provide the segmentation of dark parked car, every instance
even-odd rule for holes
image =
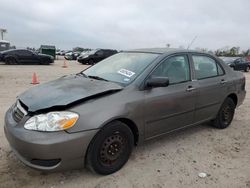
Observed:
[[[246,58],[240,57],[242,58],[237,57],[239,58],[229,57],[224,57],[222,58],[224,62],[235,70],[242,70],[246,72],[249,72],[250,66],[250,60],[249,62]]]
[[[110,174],[120,169],[127,161],[134,146],[145,141],[167,133],[187,127],[209,122],[215,127],[221,129],[228,127],[233,119],[236,107],[242,104],[246,94],[245,87],[245,78],[242,72],[234,71],[218,58],[209,54],[185,50],[155,49],[143,49],[120,52],[75,75],[65,76],[53,81],[33,87],[18,96],[16,102],[6,113],[4,130],[11,147],[18,157],[27,165],[36,169],[47,171],[55,171],[65,169],[80,168],[85,165],[95,172],[102,174]]]
[[[116,50],[104,49],[95,49],[97,50],[93,50],[88,52],[83,55],[79,56],[77,60],[79,60],[77,61],[83,64],[87,64],[92,65],[104,59],[117,53],[117,51]]]
[[[54,62],[54,57],[49,55],[43,54],[24,49],[17,49],[15,50],[9,50],[0,52],[0,56],[3,61],[7,64],[45,64],[47,65]]]

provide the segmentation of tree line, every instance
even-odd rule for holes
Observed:
[[[241,50],[240,47],[227,47],[219,49],[218,49],[214,51],[206,49],[207,48],[196,48],[196,50],[197,50],[210,53],[215,54],[217,56],[235,57],[241,57],[250,56],[250,49],[245,50]]]

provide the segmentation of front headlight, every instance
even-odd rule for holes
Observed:
[[[73,112],[65,111],[56,111],[54,112],[50,112],[46,114],[44,114],[36,115],[32,117],[25,123],[24,128],[29,130],[44,131],[49,131],[47,132],[55,131],[59,131],[67,129],[71,127],[75,124],[79,117],[79,115]]]

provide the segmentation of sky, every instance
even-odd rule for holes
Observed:
[[[192,50],[198,47],[212,50],[234,46],[238,46],[242,49],[246,49],[250,48],[250,0],[142,0],[73,0],[0,0],[0,28],[4,28],[8,30],[4,37],[5,40],[9,40],[11,44],[20,47],[38,47],[42,44],[54,45],[58,48],[63,49],[71,49],[77,46],[88,48],[101,48],[128,49],[154,47],[164,47],[168,44],[172,47],[176,48],[180,46],[186,48],[196,36],[196,38],[191,47]]]

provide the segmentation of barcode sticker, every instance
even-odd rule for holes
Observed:
[[[118,72],[118,73],[128,77],[130,78],[131,77],[135,74],[134,72],[124,69],[120,69]]]

